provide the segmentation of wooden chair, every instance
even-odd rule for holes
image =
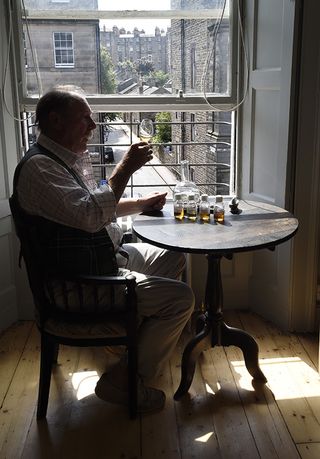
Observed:
[[[137,414],[137,318],[136,295],[135,289],[136,283],[134,276],[88,276],[48,275],[40,269],[28,238],[28,231],[14,214],[14,206],[10,206],[18,237],[21,243],[21,254],[25,262],[30,286],[35,304],[36,320],[41,336],[41,351],[37,419],[46,418],[52,368],[57,359],[60,344],[74,346],[126,346],[128,363],[128,384],[129,414],[131,418],[135,418]],[[121,289],[121,306],[114,307]],[[110,333],[110,328],[115,326],[124,332]]]

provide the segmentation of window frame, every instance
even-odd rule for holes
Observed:
[[[186,94],[180,91],[176,94],[169,95],[143,96],[114,94],[110,95],[87,95],[87,101],[95,112],[124,111],[142,111],[146,112],[163,111],[191,111],[212,110],[212,104],[217,109],[232,110],[237,101],[238,85],[238,37],[237,0],[232,0],[230,7],[230,26],[231,34],[229,63],[230,61],[230,95],[220,95],[206,94],[206,99],[201,93]],[[143,11],[139,10],[119,11],[110,11],[60,10],[56,9],[39,11],[29,9],[28,14],[29,19],[104,19],[165,19],[212,19],[214,10],[179,10]],[[22,111],[33,112],[40,96],[28,96],[26,89],[25,67],[22,63],[23,55],[22,32],[22,11],[20,0],[14,0],[14,13],[18,30],[18,38],[15,42],[16,52],[19,57],[17,64],[18,79],[23,82],[19,87],[19,98]]]
[[[27,38],[25,34],[25,32],[23,32],[22,36],[23,44],[23,48],[24,64],[25,68],[28,68],[27,51],[27,49],[26,42]]]
[[[54,62],[55,68],[66,68],[70,69],[75,67],[74,48],[74,41],[73,32],[61,31],[56,31],[58,32],[53,32],[53,38],[54,58]],[[67,47],[63,48],[62,47],[58,48],[56,46],[56,40],[55,35],[58,34],[62,34],[71,35],[72,45],[71,49]],[[57,63],[57,51],[66,51],[64,50],[68,51],[68,57],[69,55],[69,51],[72,51],[72,63]],[[60,40],[61,42],[61,37]],[[66,41],[68,40],[67,38]]]
[[[195,113],[190,113],[190,139],[191,141],[195,141],[196,133],[196,128],[194,123],[196,122],[196,117]]]
[[[194,89],[196,85],[196,48],[193,44],[190,50],[190,85],[191,89]]]

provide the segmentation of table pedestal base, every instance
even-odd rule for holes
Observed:
[[[227,346],[233,345],[239,347],[243,353],[246,367],[251,376],[255,379],[265,382],[267,381],[259,366],[258,359],[258,346],[253,337],[243,330],[226,325],[223,320],[222,311],[222,287],[220,267],[220,261],[223,256],[208,255],[208,271],[205,302],[206,312],[199,316],[196,327],[196,336],[190,340],[183,352],[181,370],[181,381],[179,387],[174,395],[174,400],[179,400],[182,396],[188,392],[193,378],[197,359],[200,353],[205,350],[216,345]]]

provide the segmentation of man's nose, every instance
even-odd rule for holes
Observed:
[[[91,121],[89,126],[91,130],[94,130],[96,128],[96,124],[95,122],[91,117],[90,120]]]

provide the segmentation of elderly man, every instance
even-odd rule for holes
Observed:
[[[194,297],[190,288],[178,279],[184,267],[185,261],[182,254],[174,253],[141,243],[120,245],[122,234],[115,217],[156,209],[161,209],[165,202],[165,193],[153,193],[138,199],[121,199],[130,176],[152,158],[152,149],[144,142],[133,144],[116,167],[106,187],[98,188],[95,181],[86,145],[96,127],[89,104],[80,93],[61,87],[45,94],[39,101],[35,112],[40,134],[37,140],[18,166],[19,172],[17,186],[18,198],[21,208],[29,215],[41,217],[41,233],[44,239],[50,235],[50,246],[54,253],[54,260],[59,259],[68,270],[90,274],[133,273],[137,279],[138,312],[140,319],[138,369],[139,373],[138,396],[138,411],[146,413],[161,409],[165,402],[165,395],[161,390],[146,386],[147,382],[156,376],[164,362],[168,360],[193,309]],[[126,370],[123,360],[108,373],[102,375],[96,386],[96,395],[109,402],[126,404],[128,399],[126,384]],[[79,232],[91,233],[89,245],[84,252],[67,245],[70,239],[78,237]],[[95,239],[99,239],[99,245],[95,245]]]

